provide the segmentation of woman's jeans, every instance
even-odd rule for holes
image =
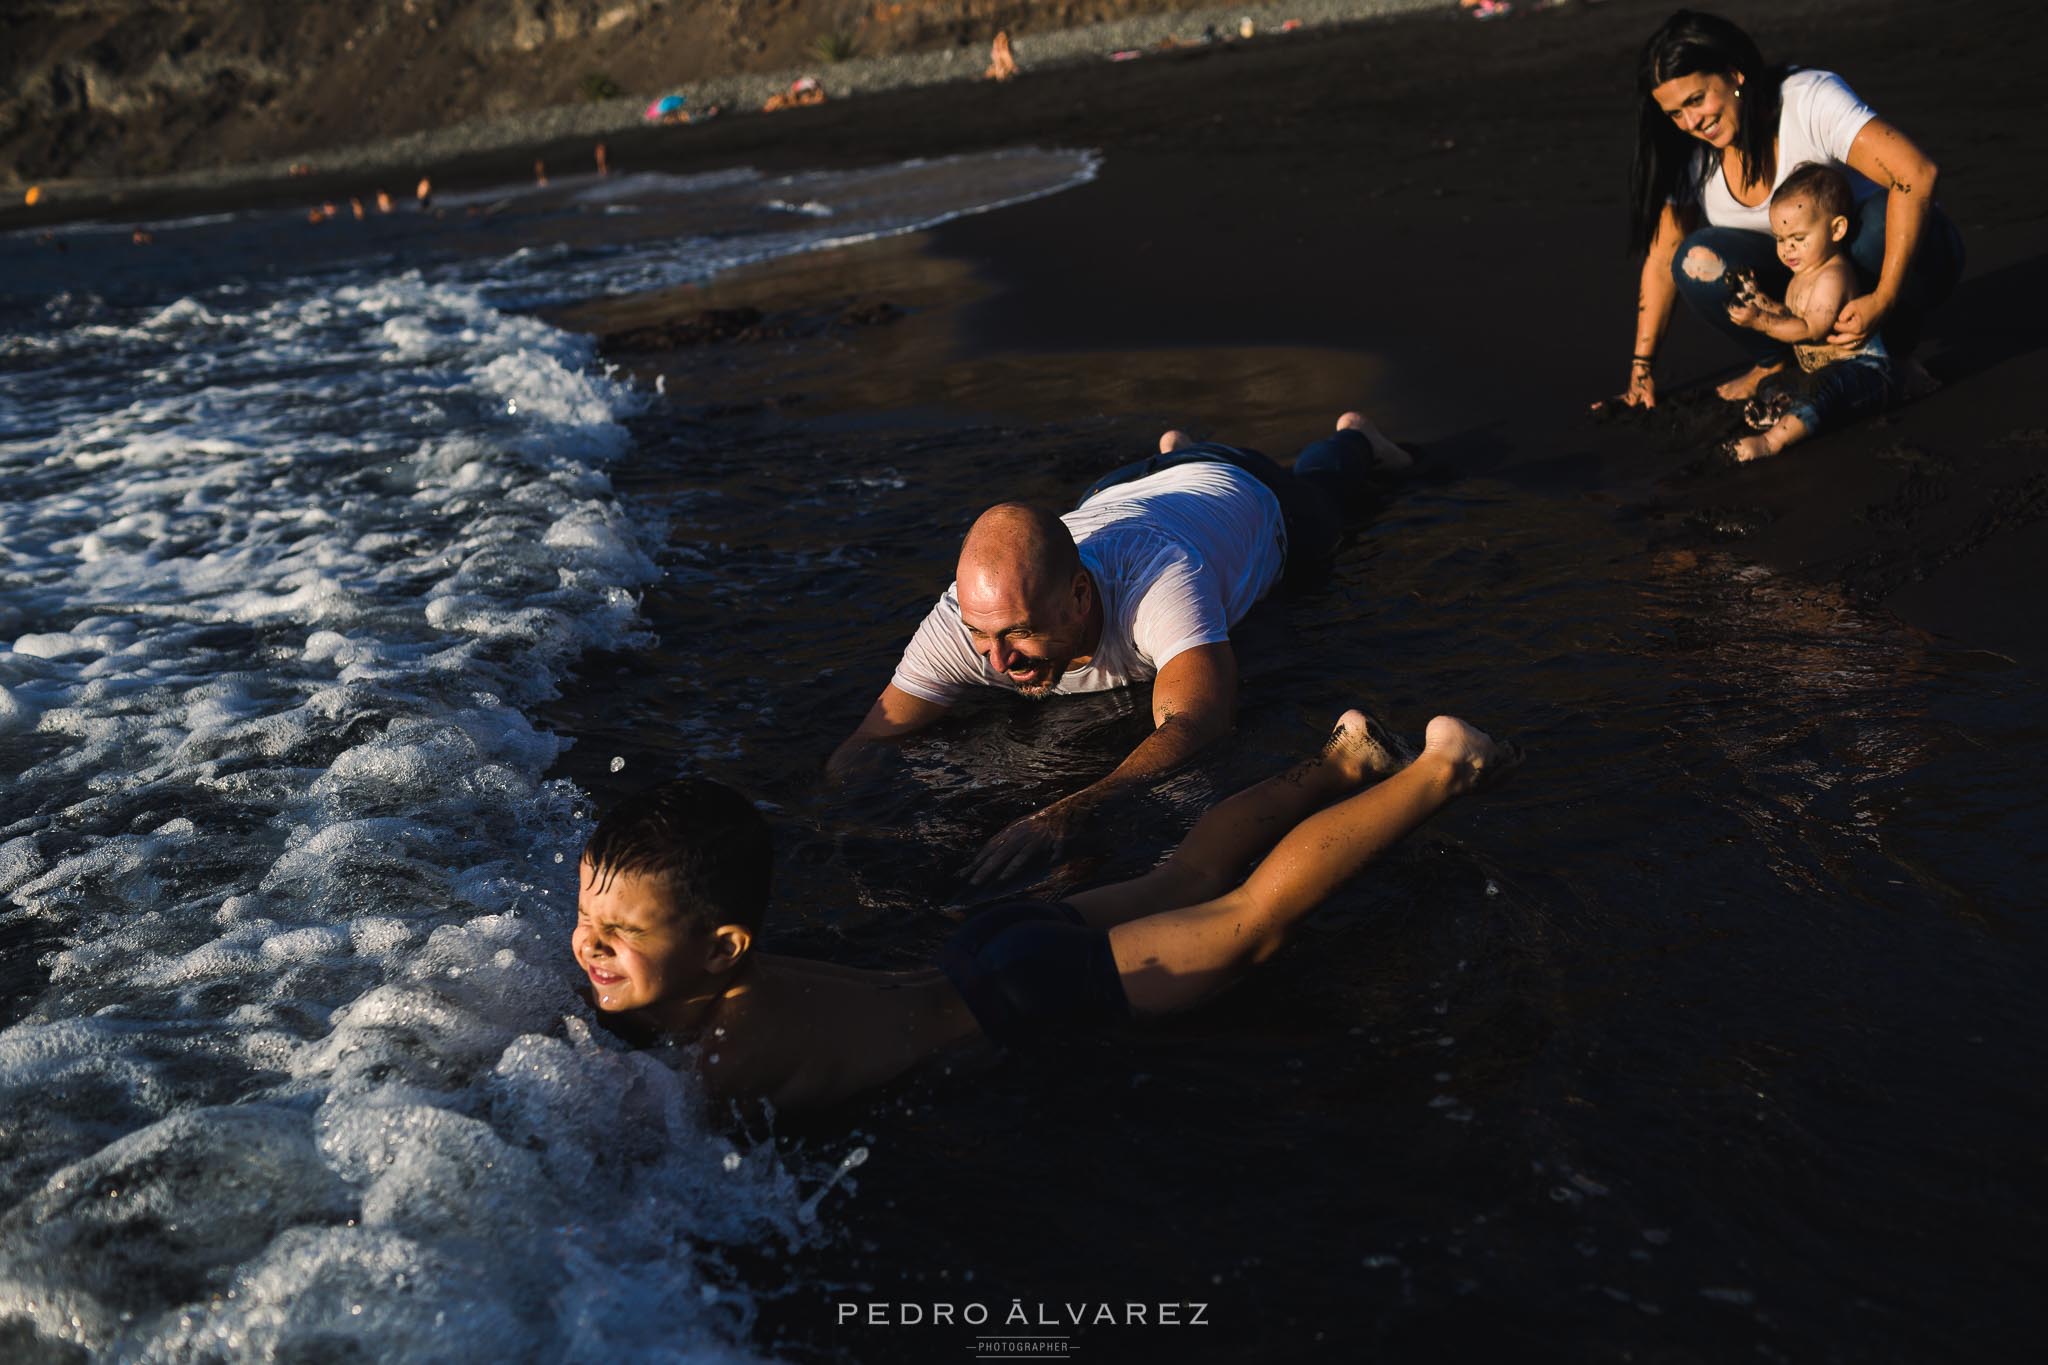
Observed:
[[[1773,238],[1765,233],[1709,226],[1694,231],[1681,242],[1671,268],[1680,293],[1697,315],[1743,350],[1757,366],[1780,365],[1790,357],[1787,344],[1728,319],[1734,270],[1750,270],[1763,294],[1782,301],[1791,275],[1777,258]],[[1937,204],[1931,207],[1895,306],[1881,321],[1880,331],[1893,362],[1904,361],[1918,345],[1925,316],[1952,292],[1963,270],[1964,254],[1960,234]],[[1864,290],[1873,288],[1881,273],[1885,247],[1885,227],[1889,194],[1881,191],[1862,202],[1853,220],[1848,248]],[[1720,257],[1726,268],[1713,280],[1696,280],[1684,269],[1687,256],[1695,247],[1704,247]]]

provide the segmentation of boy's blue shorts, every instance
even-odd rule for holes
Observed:
[[[1106,932],[1088,926],[1081,914],[1066,903],[1019,898],[996,902],[976,912],[941,948],[937,963],[964,1000],[983,1032],[1001,1046],[1013,1047],[1049,1038],[1084,1033],[1129,1020],[1130,1010]]]

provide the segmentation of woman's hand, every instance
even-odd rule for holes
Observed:
[[[1655,383],[1651,365],[1645,361],[1632,362],[1627,386],[1621,395],[1621,400],[1626,406],[1650,409],[1656,406]]]
[[[1642,361],[1632,363],[1628,382],[1624,390],[1613,398],[1597,400],[1590,405],[1593,412],[1604,412],[1617,405],[1633,408],[1651,409],[1656,406],[1655,384],[1649,363]]]
[[[1842,306],[1827,338],[1829,344],[1855,347],[1863,345],[1878,330],[1890,306],[1874,294],[1853,298]]]

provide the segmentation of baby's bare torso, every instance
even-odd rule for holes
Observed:
[[[1856,296],[1857,282],[1851,261],[1846,254],[1838,254],[1813,271],[1794,276],[1787,288],[1785,306],[1793,313],[1808,317],[1808,308],[1817,295],[1836,300],[1833,310],[1838,315],[1841,304]],[[1849,345],[1810,342],[1794,344],[1793,351],[1795,359],[1803,371],[1810,373],[1863,353],[1867,344]]]

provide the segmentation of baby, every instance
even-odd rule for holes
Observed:
[[[768,897],[771,850],[766,822],[738,793],[705,780],[672,781],[619,804],[596,827],[581,858],[578,915],[571,946],[600,1013],[626,1031],[694,1043],[697,1069],[714,1098],[770,1100],[781,1111],[824,1106],[890,1081],[930,1057],[959,1048],[1027,1043],[1184,1009],[1205,999],[1277,950],[1312,909],[1371,860],[1448,804],[1511,766],[1519,754],[1451,716],[1431,721],[1422,753],[1408,759],[1376,721],[1350,710],[1317,754],[1207,811],[1168,861],[1141,877],[1050,902],[1018,898],[981,909],[944,945],[934,967],[908,971],[864,970],[753,950]],[[1243,868],[1271,849],[1247,877]]]
[[[1832,425],[1881,410],[1891,394],[1892,368],[1881,338],[1873,335],[1857,348],[1824,343],[1842,306],[1858,293],[1858,280],[1845,247],[1854,200],[1846,176],[1833,166],[1805,162],[1791,173],[1771,198],[1770,219],[1778,256],[1792,274],[1782,306],[1759,293],[1750,277],[1739,278],[1729,312],[1732,321],[1791,344],[1801,373],[1789,382],[1773,376],[1750,403],[1745,415],[1759,433],[1731,443],[1729,453],[1742,462],[1769,456]]]

